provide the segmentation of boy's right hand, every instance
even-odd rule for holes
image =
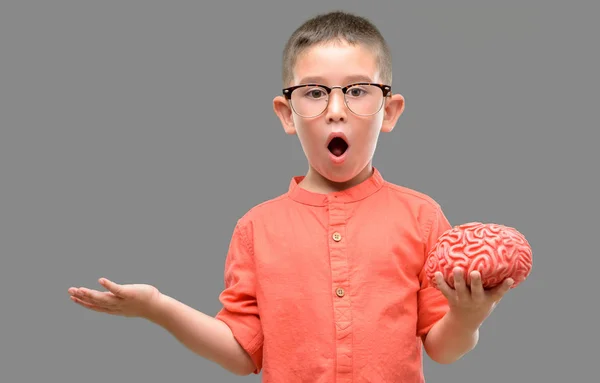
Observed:
[[[70,295],[72,300],[82,306],[91,310],[120,316],[149,318],[160,297],[160,293],[158,289],[150,285],[144,284],[134,284],[120,285],[105,278],[100,278],[99,283],[109,291],[98,291],[82,287],[78,288],[72,287],[68,289]]]

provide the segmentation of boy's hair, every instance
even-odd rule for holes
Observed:
[[[390,86],[392,81],[392,59],[389,47],[378,28],[367,19],[347,12],[339,11],[335,11],[318,15],[308,20],[295,30],[286,44],[283,54],[282,80],[285,87],[290,86],[293,79],[293,69],[296,63],[298,56],[308,48],[318,44],[334,42],[346,42],[353,45],[361,44],[371,50],[377,57],[381,81]]]

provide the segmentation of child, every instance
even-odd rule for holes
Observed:
[[[455,273],[456,290],[450,289],[438,274],[437,288],[424,278],[425,257],[441,234],[451,227],[438,204],[425,194],[387,182],[371,163],[380,132],[391,132],[405,107],[403,96],[391,92],[392,67],[389,49],[376,27],[363,18],[337,11],[312,18],[295,31],[285,48],[283,60],[284,93],[274,99],[274,109],[286,133],[297,136],[308,160],[308,173],[292,178],[287,193],[256,206],[239,219],[234,229],[225,264],[225,288],[219,298],[223,306],[215,317],[208,316],[146,285],[120,285],[102,278],[99,282],[109,291],[101,292],[83,288],[68,289],[75,302],[95,311],[145,318],[165,328],[193,352],[240,376],[262,372],[264,382],[424,382],[422,367],[422,346],[431,358],[440,363],[452,363],[470,351],[477,343],[479,327],[509,287],[511,280],[492,291],[484,291],[476,272],[470,290],[459,272]]]

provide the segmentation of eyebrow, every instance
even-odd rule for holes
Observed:
[[[373,82],[373,80],[367,76],[361,75],[353,75],[355,76],[350,76],[345,78],[344,80],[346,84],[350,83],[359,82]],[[299,83],[300,84],[317,83],[322,84],[327,82],[326,79],[316,76],[318,77],[306,77],[301,79]]]

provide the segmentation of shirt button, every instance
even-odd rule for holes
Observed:
[[[334,241],[339,242],[341,239],[341,234],[337,232],[335,232],[332,237]]]
[[[338,297],[342,297],[346,294],[345,293],[343,288],[337,288],[336,290],[336,294]]]

